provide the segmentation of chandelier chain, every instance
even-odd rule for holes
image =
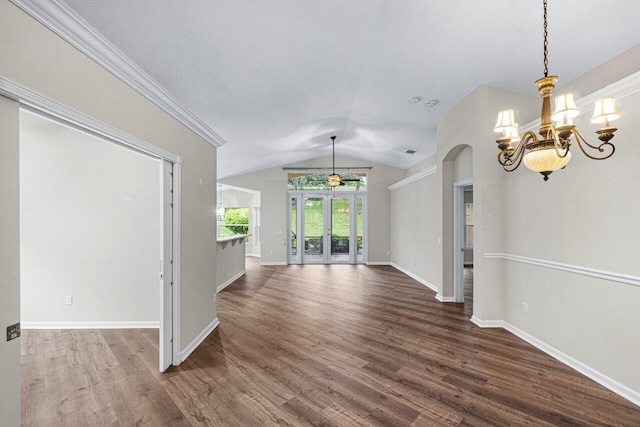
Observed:
[[[544,14],[544,76],[548,78],[548,42],[547,19],[547,0],[543,0]]]

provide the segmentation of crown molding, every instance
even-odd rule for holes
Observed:
[[[427,168],[389,186],[388,187],[389,190],[395,190],[402,187],[407,185],[420,179],[433,174],[437,172],[437,164]]]
[[[147,98],[147,99],[214,146],[219,147],[226,143],[224,139],[188,110],[164,88],[96,30],[67,5],[59,0],[9,0],[15,5],[34,18],[115,76]]]
[[[547,268],[569,272],[597,278],[636,286],[640,286],[640,277],[626,274],[589,268],[587,267],[573,265],[527,257],[504,253],[484,253],[484,259],[503,259]]]
[[[640,72],[636,72],[618,81],[608,85],[588,95],[576,100],[576,104],[580,112],[580,116],[591,113],[595,107],[595,101],[606,96],[613,96],[617,101],[640,92]],[[541,119],[539,118],[528,123],[520,128],[521,133],[532,131],[536,132],[541,124]]]
[[[181,163],[182,159],[172,153],[151,144],[134,136],[121,131],[107,124],[92,118],[78,111],[68,107],[10,80],[0,76],[0,94],[19,102],[24,109],[56,122],[95,136],[155,157],[175,163]]]

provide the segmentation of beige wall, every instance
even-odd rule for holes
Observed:
[[[509,175],[505,181],[505,253],[635,276],[640,276],[638,253],[640,198],[637,187],[640,180],[640,148],[636,135],[640,134],[640,93],[618,100],[622,117],[613,123],[619,130],[612,142],[618,147],[612,158],[602,161],[588,160],[574,143],[572,159],[565,169],[552,173],[548,182],[525,168]],[[511,261],[506,261],[505,271],[506,295],[505,319],[520,329],[640,393],[640,370],[637,363],[640,350],[640,287]],[[640,63],[640,49],[635,48],[614,60],[615,67],[601,66],[569,84],[577,91],[583,93],[594,88],[594,82],[611,83],[611,75],[619,77],[618,68],[628,69],[631,62],[638,71]],[[589,123],[590,114],[584,113],[574,121],[591,142],[595,142],[597,125]],[[529,313],[523,314],[522,303],[528,303]]]
[[[243,239],[234,239],[217,243],[217,251],[216,256],[217,270],[216,275],[217,291],[229,285],[228,281],[241,274],[246,271],[245,264],[245,253],[246,247]]]
[[[215,215],[216,149],[126,85],[6,0],[0,3],[0,58],[0,75],[60,103],[182,157],[182,287],[181,348],[185,347],[208,325],[216,318],[215,281],[216,274],[215,259]],[[8,201],[2,204],[3,214],[2,227],[8,238],[2,240],[2,260],[5,277],[1,284],[2,303],[9,306],[1,312],[7,318],[3,325],[17,321],[19,285],[17,275],[11,276],[19,253],[18,222],[14,217],[17,206],[18,189],[16,184],[18,162],[13,150],[18,148],[15,134],[18,128],[17,110],[14,103],[3,100],[2,131],[10,135],[2,141],[2,149],[8,152],[1,157],[3,162],[14,161],[1,169],[2,197]],[[14,354],[4,350],[9,347],[20,345],[18,341],[4,344],[0,362],[3,366],[3,373],[20,369]],[[2,402],[14,402],[17,383],[14,379],[2,382]],[[13,403],[10,410],[4,411],[3,417],[13,417],[16,412]]]
[[[280,167],[263,171],[221,179],[222,183],[261,191],[262,216],[261,257],[261,262],[286,263],[286,233],[287,227],[286,220],[287,172]],[[405,177],[404,170],[344,157],[336,156],[336,165],[359,167],[372,166],[367,179],[368,244],[368,262],[389,262],[391,249],[390,236],[390,193],[387,187],[391,184]],[[331,165],[331,156],[288,165],[285,167],[325,167]]]
[[[392,221],[393,261],[429,282],[438,277],[437,266],[427,264],[425,258],[433,256],[434,244],[422,244],[423,236],[435,236],[442,230],[443,245],[440,256],[442,260],[441,282],[435,283],[445,297],[452,295],[450,268],[453,257],[449,241],[451,210],[450,185],[467,176],[461,171],[468,168],[468,152],[462,146],[470,144],[474,185],[474,315],[481,321],[504,320],[537,339],[631,389],[640,392],[640,372],[637,368],[637,356],[640,352],[640,313],[637,308],[640,300],[640,287],[506,260],[482,258],[485,253],[506,253],[640,277],[637,255],[638,228],[635,213],[640,211],[637,184],[640,180],[640,148],[634,138],[640,131],[640,93],[618,101],[623,117],[613,124],[620,129],[614,141],[618,152],[610,159],[600,162],[587,159],[574,144],[572,161],[566,169],[553,173],[548,182],[523,166],[513,173],[505,173],[496,161],[497,150],[492,126],[499,109],[516,106],[519,123],[526,123],[539,115],[540,100],[488,87],[480,87],[448,113],[438,126],[438,172],[392,192],[392,217],[399,218],[424,210],[424,224],[419,228],[406,221]],[[640,48],[636,47],[566,85],[584,96],[626,76],[619,70],[638,71],[640,62]],[[585,113],[575,121],[592,142],[596,125],[589,123],[589,114]],[[406,238],[413,229],[418,237],[413,241]],[[529,314],[523,314],[523,301],[529,304]],[[434,213],[429,202],[439,205]]]
[[[0,339],[0,411],[3,425],[20,426],[20,338],[7,342],[5,338],[6,327],[20,321],[20,277],[19,195],[19,104],[0,95],[0,262],[0,271],[2,271],[2,280],[0,284],[0,326],[2,335]]]
[[[435,286],[441,283],[442,251],[439,241],[441,236],[440,223],[440,203],[433,203],[441,198],[441,188],[437,175],[433,174],[391,191],[391,242],[392,262],[398,266]]]

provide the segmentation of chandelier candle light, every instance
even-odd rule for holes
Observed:
[[[499,149],[498,160],[506,172],[515,171],[523,160],[526,167],[543,175],[546,182],[551,173],[566,166],[571,159],[570,147],[572,135],[586,157],[596,160],[606,159],[613,155],[616,147],[609,142],[617,129],[608,123],[620,117],[613,97],[607,97],[596,101],[591,123],[601,123],[602,127],[596,132],[601,145],[593,145],[587,141],[573,123],[573,119],[578,116],[579,112],[572,93],[565,93],[555,97],[555,112],[551,114],[550,99],[558,76],[548,76],[547,0],[544,0],[544,77],[535,82],[542,99],[541,126],[538,133],[543,138],[539,139],[534,132],[529,131],[520,137],[518,133],[518,125],[514,118],[514,110],[500,110],[494,131],[502,134],[496,141]],[[594,150],[593,154],[589,154],[587,150]],[[557,122],[554,127],[552,120]]]

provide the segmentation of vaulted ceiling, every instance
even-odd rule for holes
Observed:
[[[218,174],[220,178],[331,154],[330,135],[338,135],[336,150],[338,154],[405,169],[435,152],[436,122],[480,84],[537,96],[533,82],[542,76],[542,0],[264,0],[135,0],[65,0],[72,9],[226,141],[218,152]],[[550,73],[560,75],[559,86],[640,42],[640,0],[549,0]],[[427,108],[424,101],[439,100],[437,105]],[[422,97],[421,102],[411,103],[413,97]],[[413,156],[404,152],[409,149],[417,151]]]

